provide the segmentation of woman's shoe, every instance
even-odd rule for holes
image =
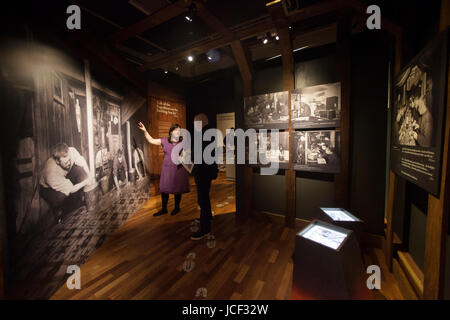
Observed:
[[[152,215],[155,216],[160,216],[168,213],[167,209],[161,209],[161,210],[154,214]]]
[[[180,209],[178,208],[174,208],[174,209],[171,213],[172,217],[173,216],[179,213],[180,211]]]

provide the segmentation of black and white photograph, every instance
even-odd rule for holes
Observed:
[[[263,129],[287,129],[289,126],[289,91],[282,91],[284,92],[269,93],[261,95],[246,97],[244,99],[244,120],[246,128]]]
[[[292,125],[294,129],[309,128],[327,128],[339,126],[341,115],[341,88],[340,82],[335,83],[326,84],[302,88],[292,91],[291,95]]]
[[[395,79],[393,91],[392,146],[392,165],[396,173],[408,180],[417,184],[433,194],[437,194],[439,189],[439,181],[442,133],[444,109],[445,86],[446,80],[445,72],[447,63],[447,34],[443,34],[434,40],[407,65]]]
[[[321,172],[338,173],[340,169],[340,132],[333,130],[325,130],[321,131],[295,131],[293,139],[293,166],[294,170],[303,171],[310,171]]]
[[[6,85],[8,96],[2,96],[3,116],[9,119],[2,131],[8,144],[2,145],[2,159],[7,203],[8,257],[10,265],[6,272],[11,297],[15,299],[47,299],[64,284],[67,276],[66,271],[69,265],[82,265],[102,244],[110,236],[148,200],[150,195],[150,185],[147,165],[149,157],[143,136],[137,127],[138,122],[148,120],[146,99],[135,110],[127,120],[122,118],[123,105],[127,103],[127,89],[117,90],[120,84],[111,89],[101,84],[93,77],[89,85],[84,76],[93,73],[81,62],[59,57],[58,63],[46,66],[37,72],[31,72],[7,60],[4,66],[6,71],[0,80]],[[36,49],[34,55],[56,59],[47,52]],[[87,102],[89,91],[92,103]]]
[[[276,148],[272,143],[271,133],[269,132],[265,136],[261,134],[259,139],[258,146],[258,162],[268,162],[265,165],[261,164],[261,166],[269,166],[273,163],[278,163],[279,169],[287,169],[289,166],[289,132],[285,131],[276,133],[278,134],[278,148]],[[266,143],[265,149],[263,145],[265,137]],[[274,147],[274,150],[271,148]]]

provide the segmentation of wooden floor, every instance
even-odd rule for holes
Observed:
[[[295,230],[271,222],[264,217],[245,219],[235,215],[235,185],[221,175],[213,183],[211,192],[214,215],[212,230],[215,239],[190,240],[192,221],[199,216],[199,209],[196,202],[196,187],[191,181],[191,192],[183,196],[180,213],[175,216],[167,215],[153,217],[153,213],[160,209],[160,196],[154,196],[110,238],[91,257],[81,268],[81,290],[69,290],[65,285],[58,290],[51,299],[271,299],[290,299],[293,265],[291,259],[294,247]],[[382,291],[376,294],[375,299],[402,299],[392,278],[384,276],[382,280]],[[380,259],[380,251],[371,250],[365,255],[365,259],[371,263]],[[206,288],[206,297],[201,297],[200,288]],[[173,206],[172,195],[169,202],[169,212]]]

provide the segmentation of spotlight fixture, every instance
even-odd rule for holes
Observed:
[[[263,44],[267,44],[268,43],[268,39],[266,37],[265,39],[264,37]]]
[[[279,36],[277,35],[276,34],[275,38],[278,42],[279,39]]]
[[[210,61],[213,59],[211,58],[213,57],[209,56],[206,58]]]
[[[193,62],[194,59],[193,56],[189,55],[191,56],[187,56],[189,57],[187,58],[189,62]]]
[[[195,4],[196,3],[192,2],[185,17],[185,18],[188,22],[192,22],[193,20],[194,14],[195,8],[196,10]]]
[[[167,68],[165,71],[164,69],[164,73],[167,74],[168,72]]]

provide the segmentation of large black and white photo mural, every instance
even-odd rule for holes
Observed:
[[[441,34],[419,53],[400,73],[395,79],[393,89],[392,136],[391,151],[391,167],[397,174],[436,195],[439,193],[442,143],[442,134],[444,114],[446,85],[446,74],[448,59],[448,34],[446,32]]]
[[[18,44],[2,52],[1,66],[2,144],[3,183],[6,191],[7,255],[5,270],[5,287],[7,297],[15,299],[47,299],[66,282],[68,277],[67,268],[71,265],[81,266],[103,242],[140,208],[149,197],[148,153],[144,146],[141,135],[137,135],[137,123],[148,121],[146,99],[133,99],[131,104],[128,98],[132,90],[118,82],[113,89],[92,75],[90,61],[78,61],[54,49],[34,43],[32,48]],[[125,106],[127,118],[123,117]]]

